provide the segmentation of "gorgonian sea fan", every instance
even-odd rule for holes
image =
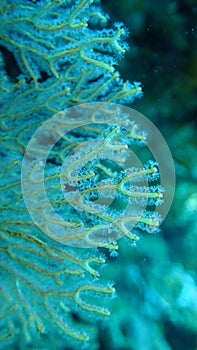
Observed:
[[[114,294],[113,284],[103,282],[95,266],[104,264],[105,258],[97,247],[104,247],[116,251],[117,245],[113,238],[119,239],[119,232],[135,241],[138,237],[130,229],[130,223],[145,230],[158,225],[158,219],[151,211],[159,202],[162,196],[158,183],[158,170],[156,164],[148,163],[143,167],[125,167],[123,161],[134,144],[144,143],[146,138],[128,118],[117,110],[106,106],[113,102],[131,102],[142,94],[139,83],[124,82],[116,70],[117,59],[125,52],[126,46],[124,39],[127,32],[123,25],[117,23],[112,30],[107,28],[107,17],[100,8],[98,1],[83,0],[77,1],[26,1],[2,0],[0,7],[0,32],[1,148],[1,190],[0,273],[1,277],[0,288],[0,339],[1,349],[11,347],[16,342],[21,349],[31,343],[35,347],[46,346],[50,349],[50,339],[53,339],[53,348],[62,346],[60,338],[54,339],[54,333],[74,340],[87,341],[91,337],[95,339],[96,327],[93,322],[86,322],[89,317],[95,320],[96,316],[108,316],[110,313],[106,306],[107,297]],[[27,145],[38,128],[55,114],[62,120],[61,128],[77,122],[66,135],[57,140],[47,155],[46,163],[40,170],[44,171],[44,185],[49,203],[64,220],[64,231],[53,231],[54,220],[49,216],[45,217],[45,204],[39,186],[43,184],[37,173],[46,154],[44,147],[48,145],[47,137],[54,139],[62,129],[45,130],[45,137],[39,140],[38,147],[34,149],[34,153],[25,153]],[[29,165],[24,167],[25,175],[23,186],[35,185],[26,188],[36,213],[42,213],[42,231],[37,227],[29,214],[24,202],[21,185],[21,170],[24,153]],[[103,102],[101,109],[96,108],[97,114],[91,108],[73,121],[62,111],[71,106],[91,102]],[[109,238],[101,234],[109,223]],[[134,204],[140,208],[140,215],[131,208]],[[101,307],[98,299],[101,295],[106,296]],[[79,247],[87,246],[92,249],[73,248],[80,241]],[[124,217],[125,208],[130,208],[127,216]],[[100,118],[105,107],[105,119]],[[77,229],[81,230],[80,235],[74,236]],[[84,142],[89,142],[83,150]],[[105,206],[109,198],[111,204]],[[148,186],[142,186],[144,180]],[[142,214],[142,204],[145,209]],[[98,205],[102,209],[98,212]]]

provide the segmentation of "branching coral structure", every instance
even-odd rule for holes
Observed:
[[[148,202],[150,208],[159,204],[162,198],[161,190],[156,183],[159,177],[157,165],[149,161],[143,168],[131,167],[124,168],[123,164],[132,145],[145,144],[146,136],[135,124],[128,120],[127,115],[122,115],[117,107],[107,107],[113,102],[129,103],[142,94],[140,84],[124,82],[116,70],[117,59],[125,52],[127,47],[123,40],[127,32],[122,24],[116,24],[113,29],[107,27],[107,16],[102,12],[98,1],[85,0],[73,1],[1,1],[0,12],[1,23],[0,37],[1,143],[1,179],[0,196],[1,200],[0,263],[0,345],[2,349],[12,348],[16,342],[21,350],[27,346],[57,348],[62,344],[58,336],[54,338],[55,333],[73,344],[78,341],[85,342],[93,338],[96,350],[96,327],[94,323],[98,316],[107,317],[111,314],[107,306],[110,297],[114,295],[115,290],[111,282],[102,282],[97,266],[105,264],[105,258],[99,247],[115,251],[117,247],[116,239],[126,235],[133,243],[139,238],[130,227],[139,227],[143,230],[150,231],[158,228],[159,221],[156,215],[147,210],[143,212],[136,210]],[[55,222],[49,217],[43,217],[46,226],[41,230],[36,226],[29,213],[24,202],[21,184],[21,172],[23,157],[29,141],[38,128],[55,114],[61,121],[61,125],[72,127],[65,137],[55,143],[49,152],[45,166],[45,178],[44,183],[49,202],[64,219],[63,232],[51,230]],[[35,184],[39,187],[29,187],[28,197],[35,204],[36,212],[44,212],[45,204],[39,201],[41,179],[35,176],[43,157],[42,141],[32,157],[28,154],[28,163],[24,168],[25,175],[23,186]],[[78,119],[73,121],[64,110],[79,104],[86,104],[86,109],[80,107]],[[112,200],[108,206],[96,202],[102,197]],[[52,137],[61,130],[53,128],[50,132]],[[141,186],[144,180],[149,186]],[[130,208],[124,216],[124,211],[126,207]],[[104,305],[99,305],[102,297]],[[53,337],[53,346],[49,343]],[[102,102],[101,106],[93,103]],[[87,141],[88,147],[83,149]],[[99,204],[100,210],[96,210]]]

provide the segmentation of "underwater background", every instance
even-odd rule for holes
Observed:
[[[162,133],[171,150],[175,164],[176,174],[176,186],[175,197],[169,213],[161,227],[161,232],[155,236],[147,236],[140,239],[135,248],[124,246],[117,260],[111,263],[111,273],[114,274],[120,299],[116,311],[112,317],[110,332],[110,344],[102,343],[102,349],[163,350],[179,350],[184,349],[197,350],[197,173],[197,39],[196,24],[197,9],[196,2],[192,0],[168,1],[112,1],[103,0],[104,5],[111,17],[124,22],[129,29],[130,50],[119,66],[122,75],[132,81],[134,77],[143,83],[144,96],[131,106],[152,120]]]
[[[74,349],[121,350],[197,350],[197,188],[197,47],[196,43],[197,35],[196,28],[197,6],[194,0],[165,1],[147,0],[142,1],[128,0],[117,1],[101,0],[102,9],[110,15],[110,25],[116,22],[123,22],[130,32],[127,38],[130,47],[125,56],[119,60],[118,68],[124,80],[142,82],[143,97],[133,102],[131,107],[142,113],[156,125],[164,137],[170,148],[175,163],[176,175],[176,193],[169,214],[162,224],[160,232],[155,235],[142,234],[135,246],[126,244],[124,240],[119,240],[119,253],[117,257],[107,251],[103,252],[107,257],[107,265],[102,271],[103,279],[114,282],[116,290],[116,298],[111,299],[111,315],[107,320],[99,319],[94,320],[94,336],[95,342],[84,346],[73,341],[68,342],[56,333],[45,338],[41,345],[30,342],[25,345],[17,340],[13,343],[5,343],[0,349],[13,350],[34,349],[49,350],[53,349],[70,350]],[[77,314],[72,314],[79,329],[81,320]],[[86,318],[88,328],[92,322],[91,318]],[[24,335],[25,331],[22,327],[20,338]],[[4,330],[0,325],[0,329],[4,335]],[[83,253],[79,253],[79,257],[83,257]]]

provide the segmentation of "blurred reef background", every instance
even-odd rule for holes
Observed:
[[[197,350],[197,172],[197,33],[196,23],[197,13],[197,3],[193,0],[168,1],[144,0],[140,1],[130,0],[114,1],[102,0],[103,6],[110,15],[111,20],[124,22],[129,30],[129,40],[130,50],[119,66],[122,76],[132,81],[136,79],[143,83],[144,96],[131,106],[153,121],[163,135],[171,150],[175,164],[176,172],[176,193],[171,209],[161,228],[161,232],[156,236],[150,236],[142,237],[135,248],[121,245],[119,257],[111,261],[110,268],[111,277],[115,281],[119,297],[112,315],[111,325],[106,325],[105,331],[109,333],[109,343],[103,342],[100,349],[127,350],[180,350],[184,349]]]

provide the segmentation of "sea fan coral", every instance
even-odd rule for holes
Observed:
[[[47,346],[50,350],[50,340],[53,334],[61,334],[62,338],[85,341],[94,336],[97,327],[88,318],[95,320],[95,315],[110,316],[104,299],[101,307],[97,296],[112,296],[115,290],[111,283],[104,284],[100,279],[96,266],[104,264],[105,258],[97,247],[104,247],[113,250],[117,250],[117,244],[112,237],[118,239],[120,235],[130,237],[133,241],[137,240],[136,234],[131,232],[131,224],[147,230],[158,226],[158,219],[147,210],[139,215],[137,209],[128,211],[126,216],[121,216],[128,204],[144,205],[155,206],[163,196],[157,183],[158,173],[157,165],[149,163],[142,168],[123,168],[122,164],[132,144],[145,144],[146,136],[117,109],[106,107],[112,102],[129,102],[142,95],[140,83],[123,82],[115,68],[119,57],[125,52],[126,45],[123,39],[128,33],[122,24],[116,24],[113,29],[106,28],[107,17],[100,8],[98,1],[83,0],[77,1],[19,1],[10,0],[1,2],[0,13],[1,22],[0,37],[1,142],[2,169],[1,174],[1,217],[0,246],[1,255],[0,268],[1,281],[0,286],[0,343],[2,349],[11,348],[16,341],[19,348]],[[95,108],[88,111],[87,104],[84,115],[74,121],[71,130],[60,140],[54,140],[60,129],[52,128],[50,135],[53,139],[53,146],[42,169],[45,175],[44,184],[49,202],[64,219],[64,226],[71,235],[60,235],[61,231],[52,231],[54,222],[50,216],[45,217],[45,228],[39,229],[31,218],[24,202],[21,184],[21,169],[23,160],[23,190],[27,206],[34,202],[37,213],[44,212],[45,207],[39,192],[43,182],[35,175],[42,163],[43,147],[49,144],[46,137],[34,145],[40,147],[32,149],[32,144],[26,149],[29,141],[40,126],[55,115],[67,126],[72,122],[64,110],[73,105],[92,102],[102,102],[102,107],[96,107],[96,111],[107,116],[104,120],[96,118]],[[99,197],[110,198],[115,192],[115,199],[106,209],[94,212]],[[56,337],[51,348],[58,348],[61,344],[60,338]],[[100,234],[105,228],[106,223],[110,225],[107,237]],[[141,187],[144,178],[148,186],[152,180],[153,186]],[[88,141],[88,148],[81,147]],[[32,183],[39,187],[31,187]],[[75,234],[79,228],[81,233]]]

